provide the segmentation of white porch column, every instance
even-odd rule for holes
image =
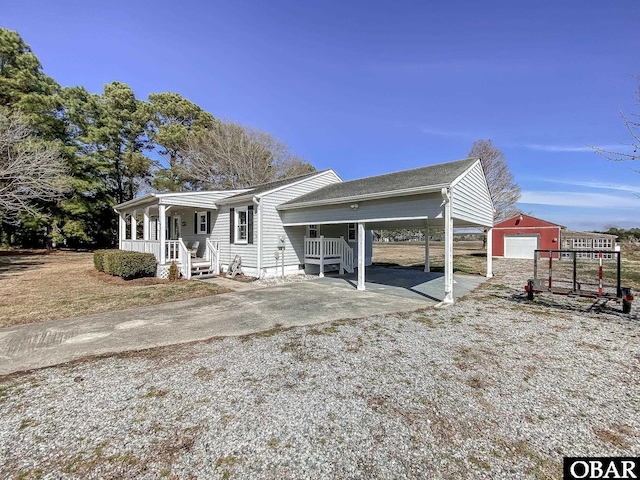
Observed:
[[[136,241],[137,237],[137,220],[136,216],[137,212],[135,209],[131,214],[130,220],[131,224],[131,239]]]
[[[424,272],[430,272],[430,268],[429,249],[430,248],[429,241],[429,233],[430,229],[429,226],[429,222],[427,219],[424,232],[425,240],[425,261]]]
[[[126,238],[126,224],[125,215],[122,211],[119,214],[119,249],[122,249],[122,243]]]
[[[146,207],[143,211],[143,240],[148,241],[150,240],[150,207]]]
[[[492,268],[492,228],[487,228],[487,238],[486,242],[487,254],[487,260],[486,277],[490,279],[493,275]]]
[[[163,266],[166,262],[166,248],[165,244],[166,238],[166,206],[160,203],[159,207],[159,219],[160,227],[159,238],[160,256],[159,263]]]
[[[358,277],[357,290],[365,290],[365,227],[365,223],[358,223]]]
[[[444,209],[445,242],[445,259],[444,263],[445,277],[445,294],[443,302],[449,304],[454,302],[453,295],[453,223],[451,215],[451,194],[449,188],[442,188],[442,195],[445,202]]]
[[[319,277],[324,277],[324,264],[323,266],[324,258],[324,236],[320,235],[319,254],[320,259],[319,272]]]

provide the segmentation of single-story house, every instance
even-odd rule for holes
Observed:
[[[566,227],[521,213],[495,224],[492,231],[493,239],[493,257],[533,259],[535,249],[556,250],[560,249],[561,230]]]
[[[323,274],[330,265],[342,272],[358,272],[357,289],[365,289],[365,270],[372,257],[372,230],[385,229],[438,227],[445,230],[445,302],[453,302],[453,227],[492,227],[494,211],[482,166],[477,157],[344,182],[334,170],[328,169],[293,178],[231,191],[204,191],[177,193],[150,193],[114,207],[119,216],[119,249],[154,253],[158,261],[158,276],[166,276],[170,263],[175,262],[185,278],[227,270],[237,256],[241,256],[243,273],[258,277],[303,272]],[[425,271],[429,269],[429,242],[425,244]],[[487,255],[487,273],[491,276],[491,255]]]
[[[620,251],[620,248],[616,241],[618,237],[615,235],[602,233],[586,232],[579,232],[567,230],[563,230],[562,235],[562,250],[573,250],[578,252],[576,254],[577,258],[589,259],[590,258],[594,259],[599,258],[599,253],[589,253],[580,251],[603,251],[603,258],[609,259],[613,258],[613,254],[608,252]],[[570,256],[570,254],[563,253],[564,258]]]

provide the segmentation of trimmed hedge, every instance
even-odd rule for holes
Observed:
[[[99,271],[104,272],[104,257],[108,252],[119,251],[117,250],[110,250],[106,249],[104,250],[98,250],[94,251],[93,261],[94,263],[94,267]]]
[[[142,277],[151,277],[156,275],[156,260],[154,255],[150,253],[143,253],[119,250],[99,250],[94,252],[94,265],[97,270],[102,271],[108,274],[121,277],[126,280]]]

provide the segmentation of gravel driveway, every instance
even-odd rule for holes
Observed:
[[[563,456],[596,455],[637,455],[640,450],[640,327],[636,305],[630,317],[608,308],[588,311],[591,302],[545,296],[528,305],[520,294],[531,263],[501,260],[495,262],[496,277],[450,308],[369,318],[165,348],[89,361],[4,379],[0,384],[0,478],[559,478]]]

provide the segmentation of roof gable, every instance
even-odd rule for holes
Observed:
[[[517,214],[517,215],[502,221],[494,225],[494,228],[512,228],[535,227],[554,227],[565,228],[564,226],[549,222],[529,215],[523,214]]]
[[[263,184],[247,187],[246,191],[229,197],[225,199],[225,203],[230,203],[238,200],[242,200],[248,197],[260,196],[289,185],[301,181],[332,171],[332,169],[326,169],[321,171],[317,171],[310,173],[286,179],[278,180]]]
[[[392,196],[399,192],[417,190],[425,190],[449,185],[477,161],[475,157],[461,160],[380,175],[328,185],[319,189],[284,203],[279,207],[283,208],[313,204],[348,202],[362,197],[381,196]]]

